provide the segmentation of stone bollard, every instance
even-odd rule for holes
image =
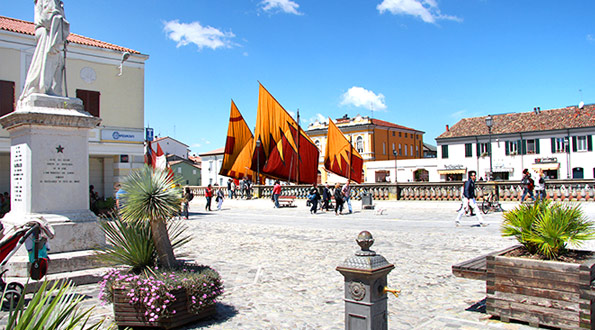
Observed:
[[[387,292],[392,292],[397,298],[400,291],[387,289],[387,275],[394,268],[393,264],[388,263],[384,257],[369,249],[375,241],[369,231],[362,231],[355,240],[362,249],[349,258],[336,268],[344,277],[345,325],[345,330],[388,330],[387,315]]]

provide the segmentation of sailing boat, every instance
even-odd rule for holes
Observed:
[[[225,147],[224,156],[219,174],[221,175],[239,179],[246,177],[251,180],[255,177],[254,172],[250,169],[252,152],[254,141],[253,135],[233,100],[232,99],[228,129],[227,138]]]
[[[353,181],[360,183],[362,182],[362,177],[363,157],[355,150],[354,150],[352,145],[332,120],[329,117],[329,123],[327,135],[327,142],[324,160],[325,168],[329,171]]]
[[[260,173],[270,177],[290,182],[311,184],[317,182],[318,174],[318,166],[319,150],[313,142],[299,126],[298,124],[272,95],[259,82],[259,96],[257,118],[255,133],[255,141],[259,141],[260,147],[256,149],[256,142],[253,148],[251,169],[255,171],[259,168]]]

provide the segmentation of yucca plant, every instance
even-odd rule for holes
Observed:
[[[84,296],[75,294],[74,285],[69,281],[54,282],[50,287],[49,281],[44,281],[39,289],[25,307],[24,295],[22,295],[15,309],[11,311],[8,317],[8,321],[5,330],[12,330],[38,329],[49,330],[91,330],[98,329],[103,325],[103,320],[88,326],[90,314],[93,308],[81,310],[80,305]]]
[[[99,223],[100,227],[106,235],[108,245],[100,248],[97,254],[98,259],[108,264],[130,266],[133,273],[137,273],[155,267],[157,252],[152,238],[151,229],[149,222],[127,222],[118,217],[116,213],[111,213],[103,218]],[[172,248],[175,250],[187,243],[191,240],[191,236],[184,233],[188,229],[182,221],[176,220],[170,220],[167,224],[167,231],[172,243]]]
[[[568,244],[579,246],[585,241],[595,238],[595,227],[584,215],[579,204],[573,205],[557,203],[547,201],[542,203],[536,203],[532,205],[523,204],[511,211],[505,213],[501,230],[503,236],[514,236],[520,243],[524,245],[531,254],[538,254],[547,259],[556,259],[565,252]]]
[[[172,269],[175,265],[176,261],[171,242],[167,230],[166,222],[172,218],[179,212],[182,194],[181,188],[175,181],[173,177],[167,169],[154,169],[146,165],[144,167],[131,173],[123,183],[122,187],[125,192],[123,200],[123,206],[120,214],[123,220],[135,223],[141,223],[146,222],[150,225],[151,235],[157,254],[157,259],[159,264]]]

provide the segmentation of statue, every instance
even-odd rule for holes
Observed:
[[[65,49],[66,40],[69,34],[69,23],[65,18],[63,2],[59,0],[35,0],[35,12],[34,16],[35,30],[35,35],[37,44],[27,75],[20,101],[34,93],[50,95],[62,95],[62,82],[65,75],[65,53],[60,52]]]

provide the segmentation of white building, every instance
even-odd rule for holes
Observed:
[[[68,96],[82,99],[86,111],[102,119],[101,125],[90,131],[89,138],[89,181],[101,196],[109,197],[113,195],[113,185],[123,180],[130,170],[142,166],[144,150],[144,66],[148,56],[134,50],[71,33],[69,39],[66,63],[67,82],[68,88],[66,92]],[[15,105],[22,91],[27,73],[36,45],[34,24],[26,21],[0,16],[0,117],[15,110]],[[6,130],[0,128],[0,192],[10,191],[10,137]]]
[[[152,143],[153,150],[157,150],[157,143],[161,147],[162,151],[167,155],[175,155],[179,157],[184,159],[188,159],[189,151],[190,153],[189,146],[177,140],[170,137],[164,137],[160,138],[156,138]]]
[[[199,155],[202,161],[201,168],[201,185],[206,186],[209,184],[222,186],[227,183],[228,177],[219,174],[221,167],[224,155],[224,147],[205,153]]]
[[[543,170],[547,177],[555,179],[580,178],[591,179],[595,178],[595,155],[593,151],[592,137],[595,132],[595,105],[581,105],[543,111],[538,108],[531,112],[503,114],[491,116],[493,122],[490,134],[486,121],[487,116],[462,119],[437,138],[438,150],[438,171],[441,181],[454,180],[458,181],[466,178],[466,173],[471,170],[477,171],[479,177],[486,178],[490,170],[490,160],[494,179],[520,180],[524,168],[535,171]]]

